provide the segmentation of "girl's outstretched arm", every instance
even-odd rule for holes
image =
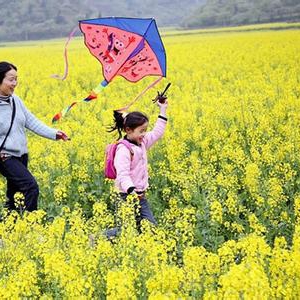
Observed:
[[[160,108],[160,116],[162,116],[166,118],[167,116],[166,111],[168,106],[168,102],[166,99],[164,103],[160,103],[158,100],[157,104]]]
[[[166,112],[168,105],[167,99],[164,103],[157,102],[157,106],[158,105],[160,109],[160,113],[157,120],[153,130],[147,133],[144,138],[144,142],[146,147],[146,149],[148,149],[158,140],[163,136],[167,122],[167,116]]]

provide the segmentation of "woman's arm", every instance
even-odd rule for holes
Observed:
[[[43,137],[55,140],[61,139],[65,141],[69,139],[65,133],[59,130],[50,127],[46,125],[42,122],[29,111],[26,107],[22,101],[20,101],[20,103],[24,113],[26,121],[25,122],[25,126],[26,128]]]

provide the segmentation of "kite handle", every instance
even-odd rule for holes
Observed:
[[[74,36],[77,30],[78,30],[77,26],[73,28],[73,29],[69,35],[67,40],[65,44],[64,50],[64,54],[65,68],[64,74],[65,75],[61,76],[57,74],[53,74],[49,77],[61,80],[65,80],[68,74],[68,63],[67,48],[70,41]]]
[[[162,93],[161,96],[165,96],[164,95],[167,91],[169,88],[171,84],[172,83],[168,83],[165,89]]]
[[[166,98],[167,100],[167,96],[165,96],[165,94],[169,88],[171,84],[172,83],[168,83],[166,87],[162,93],[161,94],[158,90],[156,98],[151,101],[154,103],[158,102],[157,101],[161,103],[165,103]]]

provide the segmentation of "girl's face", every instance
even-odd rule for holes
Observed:
[[[14,90],[17,85],[17,74],[16,70],[12,69],[6,73],[4,78],[1,84],[0,85],[0,95],[5,96],[9,96],[13,94]]]
[[[141,144],[144,137],[147,131],[148,123],[149,122],[145,122],[145,123],[139,126],[134,129],[131,129],[128,127],[125,129],[127,136],[128,139],[132,141],[137,143],[139,145]]]

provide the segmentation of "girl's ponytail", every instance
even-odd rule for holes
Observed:
[[[144,114],[140,112],[134,111],[136,112],[131,112],[127,114],[123,112],[123,113],[117,110],[114,110],[114,114],[113,115],[114,119],[114,123],[113,124],[108,130],[108,132],[112,132],[116,130],[117,130],[119,135],[118,140],[122,137],[122,130],[125,130],[125,128],[129,128],[133,130],[139,126],[143,125],[145,122],[149,122],[149,121],[148,117]]]
[[[113,113],[113,117],[114,119],[113,124],[108,131],[108,132],[112,132],[116,130],[117,130],[119,135],[118,140],[122,137],[122,133],[121,133],[124,127],[124,122],[125,118],[123,117],[123,113],[119,112],[118,110],[114,110]]]

